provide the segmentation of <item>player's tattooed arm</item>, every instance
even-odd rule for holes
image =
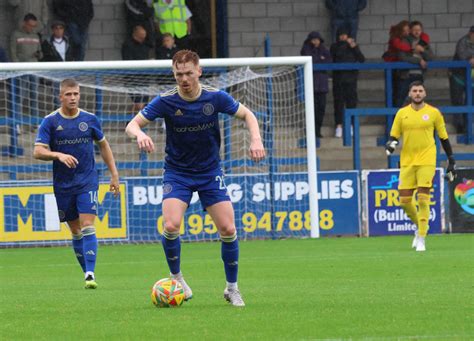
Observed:
[[[148,135],[143,132],[142,128],[148,124],[148,121],[138,114],[129,123],[126,128],[126,132],[129,137],[133,139],[136,138],[138,146],[140,150],[145,151],[149,153],[154,151],[154,144],[152,139]]]
[[[119,175],[116,166],[114,158],[113,153],[107,140],[103,139],[98,143],[100,150],[101,155],[109,170],[111,174],[110,187],[110,191],[115,195],[113,196],[118,196],[120,192]]]
[[[79,162],[74,156],[67,154],[56,152],[51,151],[48,147],[41,145],[35,145],[33,154],[33,158],[45,161],[52,161],[57,160],[64,164],[69,168],[76,168]]]
[[[259,128],[258,122],[254,114],[247,108],[244,105],[240,104],[239,108],[235,115],[238,118],[244,120],[249,131],[250,135],[250,144],[249,151],[250,157],[253,161],[257,162],[262,160],[265,158],[266,154],[262,141]]]

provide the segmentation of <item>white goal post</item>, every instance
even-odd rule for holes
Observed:
[[[256,238],[262,237],[257,233],[280,232],[288,225],[292,235],[303,237],[306,229],[310,238],[319,238],[319,224],[316,139],[315,132],[313,89],[313,66],[311,57],[288,57],[201,59],[200,63],[204,70],[202,82],[228,92],[256,113],[262,132],[269,157],[264,165],[252,164],[247,155],[246,133],[242,123],[221,119],[224,166],[232,170],[229,179],[236,179],[236,186],[228,186],[230,192],[234,191],[246,200],[245,188],[254,188],[253,197],[257,203],[269,201],[269,206],[292,195],[296,196],[296,204],[307,208],[284,213],[281,208],[275,213],[271,207],[271,224],[279,226],[267,227],[265,206],[260,213],[237,216],[236,223],[245,226],[244,232],[252,232]],[[0,71],[0,128],[6,133],[0,140],[2,151],[0,158],[0,201],[7,197],[1,189],[28,183],[49,183],[51,176],[49,165],[32,159],[31,151],[37,127],[42,118],[56,107],[58,83],[65,78],[76,78],[81,86],[81,107],[88,111],[100,113],[99,119],[103,120],[107,137],[111,143],[120,171],[125,169],[131,172],[120,172],[131,179],[127,190],[132,191],[132,184],[136,177],[161,176],[157,170],[162,164],[164,150],[154,159],[145,159],[135,151],[136,145],[125,136],[123,130],[131,116],[112,115],[133,103],[147,102],[166,88],[174,87],[174,81],[170,72],[172,60],[150,60],[146,61],[116,61],[45,63],[2,63]],[[151,205],[160,193],[158,188],[140,184],[125,199],[136,205]],[[192,215],[186,222],[196,233],[193,238],[201,241],[200,233],[210,226],[206,219]],[[6,216],[10,214],[9,221],[17,221],[13,198],[12,207],[7,207],[7,200],[0,204],[4,206],[0,214]],[[162,135],[158,148],[164,147],[164,134],[160,127],[148,127],[150,134]],[[42,210],[49,200],[30,206],[35,210]],[[152,232],[142,232],[144,241],[153,240]],[[132,210],[127,206],[127,221],[134,219]],[[18,214],[18,221],[25,222],[29,216]],[[101,170],[101,182],[105,182],[108,174]],[[275,233],[272,238],[286,238],[286,234]],[[154,230],[160,229],[160,220],[153,218],[156,222]],[[253,206],[248,203],[241,203],[242,210]],[[253,176],[258,180],[245,180]],[[239,187],[238,181],[247,183]]]

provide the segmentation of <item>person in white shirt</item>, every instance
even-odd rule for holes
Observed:
[[[52,34],[49,39],[42,42],[42,46],[43,57],[40,61],[73,61],[72,49],[68,39],[65,35],[65,23],[56,19],[51,26]]]

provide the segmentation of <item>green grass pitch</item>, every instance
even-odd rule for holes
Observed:
[[[161,244],[100,246],[96,272],[99,287],[96,291],[83,289],[83,276],[73,254],[72,248],[67,247],[0,250],[0,339],[150,339],[275,340],[334,339],[355,340],[474,340],[474,235],[445,235],[427,237],[427,252],[420,254],[411,249],[411,237],[350,238],[309,240],[241,241],[240,285],[247,307],[235,308],[226,303],[222,297],[225,282],[219,243],[184,243],[182,250],[182,269],[195,297],[178,309],[156,308],[151,303],[150,294],[153,283],[168,274]]]

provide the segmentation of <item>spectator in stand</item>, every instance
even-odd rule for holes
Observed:
[[[6,52],[4,48],[0,46],[0,63],[4,63],[9,62],[9,60]]]
[[[61,62],[66,61],[74,61],[73,57],[72,50],[69,40],[65,35],[65,23],[59,20],[54,20],[51,25],[52,34],[49,39],[44,40],[41,45],[43,56],[42,61],[57,61]]]
[[[68,0],[53,0],[52,4],[54,13],[56,17],[65,22],[67,31],[66,34],[69,38],[73,49],[73,59],[77,61],[84,61],[88,37],[88,30],[90,22],[94,15],[92,0],[76,0],[72,1]]]
[[[150,59],[151,47],[146,43],[147,33],[146,29],[141,25],[136,25],[133,29],[132,36],[126,40],[122,46],[122,60],[146,60]]]
[[[186,5],[184,0],[153,0],[153,5],[155,12],[155,19],[157,22],[159,29],[157,29],[161,34],[168,33],[172,34],[175,38],[176,44],[180,49],[185,48],[189,48],[190,42],[190,36],[192,28],[191,18],[192,14],[188,7]]]
[[[122,46],[122,60],[146,60],[150,59],[151,46],[146,43],[147,32],[142,25],[136,25],[133,29],[132,36],[126,40]],[[132,115],[134,115],[139,111],[147,104],[149,100],[149,96],[141,94],[132,94],[131,98],[133,102]]]
[[[466,104],[466,96],[465,69],[452,69],[450,72],[450,96],[452,105],[457,106],[461,106]],[[464,60],[468,61],[474,69],[474,26],[471,26],[469,32],[457,42],[453,60]],[[465,133],[466,124],[465,115],[454,115],[454,123],[457,133]],[[474,76],[472,72],[470,76]],[[473,97],[474,95],[474,89],[473,91]]]
[[[11,37],[10,44],[10,54],[13,62],[37,62],[41,57],[41,52],[40,35],[35,31],[38,24],[36,16],[31,13],[29,13],[24,16],[22,28],[14,31]]]
[[[332,38],[332,42],[337,42],[337,36],[336,36],[338,28],[344,27],[349,30],[349,36],[355,40],[356,40],[357,36],[358,23],[359,19],[359,12],[366,8],[367,4],[367,0],[326,0],[325,2],[326,6],[331,13],[331,22]]]
[[[344,107],[349,108],[356,108],[358,100],[357,89],[358,70],[348,70],[346,71],[333,71],[333,94],[335,118],[336,127],[335,132],[335,137],[342,137],[342,130]],[[330,50],[331,56],[334,63],[361,63],[365,62],[365,58],[354,39],[350,37],[348,29],[342,27],[337,31],[338,41],[330,46]]]
[[[42,62],[59,62],[72,61],[74,60],[73,51],[69,42],[69,40],[65,35],[65,23],[59,20],[54,20],[51,25],[52,34],[49,39],[43,40],[41,47],[43,55]],[[52,85],[53,91],[53,100],[56,108],[60,106],[59,94],[60,90],[60,83],[55,81],[49,81],[44,78],[45,85]]]
[[[388,44],[388,50],[383,54],[382,58],[387,62],[400,62],[400,53],[403,52],[411,53],[411,47],[409,43],[404,40],[410,35],[410,31],[409,22],[404,20],[398,23],[390,28],[390,36]],[[399,99],[402,95],[398,95],[398,86],[400,82],[399,78],[400,70],[394,70],[392,76],[392,105],[395,107],[399,107],[404,103],[399,103]]]
[[[154,48],[156,36],[154,24],[154,17],[153,0],[125,0],[125,4],[127,27],[127,33],[130,37],[133,33],[134,28],[138,25],[141,25],[146,31],[147,38],[146,39],[146,43]]]
[[[328,92],[328,76],[327,71],[313,71],[314,110],[316,133],[316,137],[319,138],[323,137],[321,133],[321,129],[325,113],[326,105],[326,96]],[[311,31],[308,35],[303,44],[300,54],[303,56],[311,56],[313,64],[331,63],[332,61],[329,50],[324,45],[324,41],[319,32],[315,31]]]
[[[162,36],[162,41],[161,45],[156,47],[155,53],[156,59],[172,59],[175,53],[179,50],[176,46],[174,37],[172,34],[168,33],[164,33]]]
[[[400,61],[406,62],[414,64],[418,64],[421,68],[399,70],[398,76],[397,93],[397,98],[396,100],[397,106],[403,106],[407,98],[409,90],[409,85],[413,82],[417,81],[424,82],[423,73],[427,66],[427,62],[433,59],[434,55],[429,44],[429,37],[423,33],[423,27],[420,21],[414,21],[410,23],[410,33],[408,36],[404,36],[401,40],[402,44],[406,44],[410,46],[410,51],[408,52],[401,50],[398,53]]]
[[[34,14],[29,13],[24,16],[22,28],[14,31],[11,37],[10,44],[10,55],[13,62],[37,62],[42,58],[40,36],[39,34],[35,32],[37,25],[37,19]],[[23,113],[25,115],[38,116],[38,108],[37,99],[38,95],[37,88],[37,81],[36,76],[30,74],[19,77],[18,89],[15,95],[16,101],[20,107],[20,114]],[[27,102],[27,108],[23,108],[22,98]],[[21,127],[17,126],[17,133],[21,133]]]
[[[8,0],[9,5],[14,8],[14,19],[15,23],[18,23],[18,28],[21,28],[23,25],[23,19],[26,14],[30,13],[34,14],[37,19],[37,25],[35,29],[35,33],[42,33],[43,35],[47,34],[47,30],[49,17],[49,9],[47,0]]]

